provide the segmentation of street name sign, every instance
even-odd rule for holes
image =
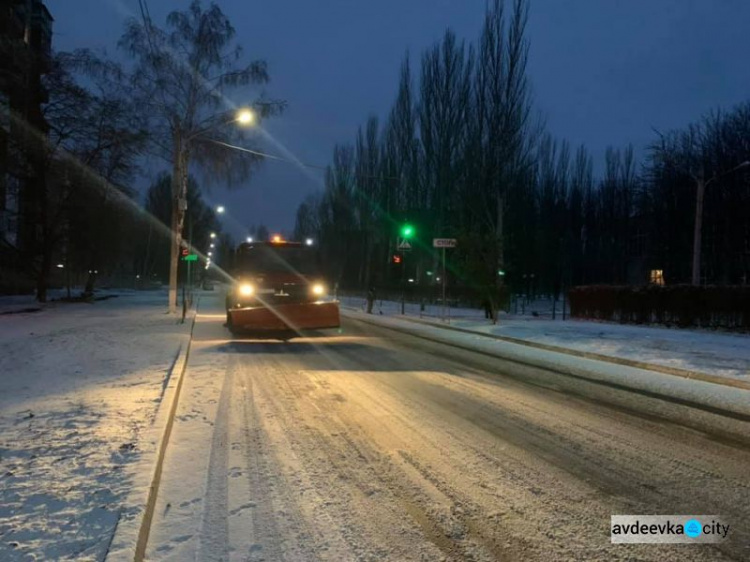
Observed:
[[[433,248],[455,248],[457,245],[457,239],[451,238],[433,238]]]

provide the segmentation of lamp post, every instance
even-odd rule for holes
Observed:
[[[701,262],[702,230],[703,214],[705,191],[708,185],[714,181],[741,169],[746,168],[750,166],[750,161],[745,161],[723,173],[715,175],[706,181],[702,168],[697,177],[694,177],[696,184],[696,202],[694,226],[694,231],[691,284],[695,286],[700,285]]]
[[[218,126],[233,123],[243,127],[253,126],[257,120],[256,112],[247,106],[232,112],[227,112],[217,116],[211,116],[198,125],[196,129],[189,135],[179,135],[175,137],[172,179],[172,195],[173,199],[171,223],[171,239],[169,281],[169,313],[176,313],[178,282],[179,253],[183,242],[183,229],[187,204],[187,194],[188,172],[190,161],[190,151],[191,143],[197,138],[209,132]]]
[[[192,293],[193,289],[192,282],[192,261],[187,261],[187,277],[189,305],[193,304],[192,303]],[[193,249],[193,224],[192,215],[188,213],[188,244],[191,254]]]

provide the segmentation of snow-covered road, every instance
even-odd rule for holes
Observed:
[[[750,449],[744,444],[718,439],[630,408],[605,406],[564,390],[534,386],[496,372],[491,373],[444,347],[348,319],[340,334],[278,342],[228,339],[218,299],[202,302],[186,377],[166,460],[146,558],[154,560],[662,560],[750,559],[750,477]],[[610,514],[721,514],[734,525],[731,540],[720,545],[610,545]]]

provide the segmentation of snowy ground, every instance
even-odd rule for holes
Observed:
[[[285,342],[231,336],[224,327],[221,298],[202,298],[186,375],[166,459],[146,556],[153,561],[386,560],[390,561],[459,560],[491,561],[656,560],[748,560],[747,520],[750,515],[747,446],[664,419],[669,409],[691,421],[702,412],[632,392],[596,388],[581,381],[551,374],[530,384],[519,364],[503,365],[487,356],[370,324],[374,319],[355,312],[346,313],[339,331],[325,331]],[[611,514],[720,513],[738,525],[731,540],[722,545],[611,545],[608,532]],[[409,323],[421,332],[427,330],[455,340],[488,338]],[[492,344],[521,348],[524,353],[560,355],[491,339]],[[563,355],[573,363],[595,363],[620,371],[628,368]],[[377,323],[404,324],[395,318],[378,318]],[[692,383],[672,376],[644,373]]]
[[[39,303],[36,299],[34,294],[4,296],[0,297],[0,315],[4,315],[39,311],[49,306],[55,306],[56,302],[67,297],[67,290],[63,289],[50,289],[48,292],[48,303]],[[83,292],[81,287],[71,288],[71,297],[75,298]],[[117,293],[112,291],[101,292],[97,291],[96,296],[98,297],[107,294],[112,294]]]
[[[493,325],[485,319],[482,310],[461,308],[449,310],[451,325],[483,333],[505,336],[572,349],[727,377],[750,381],[750,336],[745,334],[733,334],[708,331],[673,329],[657,327],[635,326],[576,320],[551,320],[549,315],[538,317],[527,315],[502,314],[498,325]],[[418,304],[406,303],[406,313],[408,317],[418,317],[440,323],[443,310],[438,306],[429,305],[421,312]],[[400,303],[389,301],[377,301],[373,312],[387,316],[400,315]],[[363,298],[350,297],[341,299],[344,305],[364,310],[365,302]]]
[[[0,532],[0,560],[102,560],[120,515],[120,506],[129,491],[133,466],[140,456],[139,440],[156,413],[169,370],[186,338],[190,324],[178,324],[175,317],[165,314],[166,293],[136,293],[131,291],[93,304],[52,302],[35,312],[0,315]],[[0,299],[0,310],[26,305],[22,297]]]

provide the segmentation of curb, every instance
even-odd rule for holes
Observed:
[[[133,519],[124,527],[119,524],[110,544],[118,547],[118,550],[108,552],[104,559],[108,562],[131,561],[140,562],[144,560],[162,474],[165,455],[171,434],[188,363],[195,325],[197,320],[199,299],[196,303],[186,344],[183,344],[170,370],[168,382],[152,426],[159,433],[156,439],[157,443],[153,449],[156,453],[156,461],[149,455],[145,455],[141,462],[147,462],[151,468],[145,503]]]
[[[693,379],[688,380],[683,377],[671,377],[630,366],[622,366],[626,371],[615,371],[585,363],[594,360],[578,357],[568,360],[567,364],[555,358],[556,352],[541,350],[544,355],[531,357],[524,354],[523,347],[510,342],[502,342],[514,347],[503,349],[489,349],[444,339],[440,335],[421,332],[416,326],[395,325],[366,318],[364,314],[346,314],[349,318],[387,330],[405,334],[423,340],[448,346],[499,361],[597,385],[601,387],[625,391],[718,415],[724,418],[746,423],[750,422],[750,393],[746,399],[740,397],[748,390],[735,388],[725,385],[718,385]],[[434,327],[428,323],[411,322],[426,327]],[[650,378],[654,375],[662,379]]]
[[[557,353],[645,370],[656,372],[668,375],[746,390],[750,390],[750,382],[741,380],[731,379],[697,371],[683,369],[595,353],[577,350],[549,344],[545,344],[508,336],[479,332],[465,328],[447,325],[415,318],[399,317],[395,319],[422,325],[449,330],[467,334],[506,342]],[[346,306],[341,307],[354,312],[363,313],[360,309]]]

